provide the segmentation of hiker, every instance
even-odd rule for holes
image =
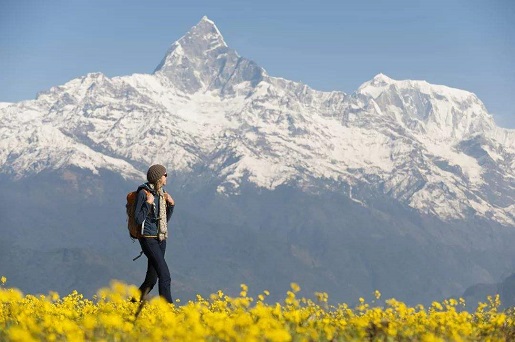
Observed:
[[[165,260],[165,255],[167,234],[167,224],[172,215],[175,203],[172,197],[164,191],[163,186],[165,186],[167,181],[167,173],[164,166],[158,164],[150,166],[147,172],[147,178],[148,182],[141,185],[138,189],[135,210],[135,219],[137,224],[141,226],[144,222],[143,231],[143,235],[138,239],[143,252],[148,257],[148,264],[145,279],[139,288],[141,293],[141,300],[143,301],[148,293],[150,292],[158,280],[159,295],[170,303],[174,303],[171,294],[171,279],[169,269]],[[148,191],[141,191],[143,189]]]

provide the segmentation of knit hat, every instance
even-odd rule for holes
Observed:
[[[166,174],[166,170],[164,166],[158,164],[154,165],[153,165],[148,169],[147,174],[147,179],[149,183],[155,184],[162,176]]]

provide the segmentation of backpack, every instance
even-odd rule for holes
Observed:
[[[138,225],[135,220],[136,200],[138,195],[138,191],[133,191],[127,194],[126,212],[128,217],[127,219],[128,225],[128,230],[131,238],[136,239],[142,237],[142,225]],[[150,192],[144,189],[141,189],[146,192],[147,197],[150,193]]]

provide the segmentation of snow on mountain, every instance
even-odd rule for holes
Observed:
[[[2,102],[0,102],[0,109],[6,108],[7,107],[11,105],[12,105],[12,103]]]
[[[373,98],[382,112],[394,117],[399,124],[416,132],[423,133],[438,139],[462,139],[466,136],[478,132],[491,131],[495,126],[493,119],[479,99],[473,94],[469,92],[438,85],[432,85],[424,81],[396,81],[380,73],[372,80],[362,85],[358,90],[358,94],[362,94]]]
[[[36,99],[0,108],[0,137],[0,171],[18,177],[71,165],[97,172],[100,167],[110,169],[129,177],[141,178],[142,172],[150,163],[159,162],[178,172],[197,173],[218,180],[218,192],[235,196],[241,184],[246,181],[271,190],[284,183],[314,192],[321,187],[347,189],[350,198],[367,205],[375,194],[359,190],[364,187],[383,194],[425,213],[447,219],[461,219],[473,216],[485,217],[509,225],[514,225],[515,151],[515,131],[498,128],[480,100],[473,93],[420,81],[396,81],[380,73],[352,94],[316,91],[302,84],[271,76],[253,62],[240,56],[228,46],[213,22],[205,17],[183,37],[173,44],[154,73],[109,78],[99,73],[89,74],[39,94]]]
[[[54,170],[71,165],[88,170],[97,175],[100,169],[109,169],[122,174],[126,177],[141,177],[142,173],[125,161],[110,157],[95,151],[86,145],[76,141],[64,133],[51,122],[46,122],[40,112],[30,108],[26,105],[19,106],[12,106],[3,112],[2,119],[10,123],[0,127],[0,163],[2,167],[2,173],[12,175],[17,179],[24,175],[38,173],[45,170]],[[22,117],[18,113],[23,113]]]

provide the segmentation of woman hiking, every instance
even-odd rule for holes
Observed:
[[[150,166],[147,172],[147,178],[148,182],[141,185],[138,189],[135,210],[135,220],[138,225],[143,225],[143,236],[138,239],[143,252],[148,257],[148,264],[145,279],[139,288],[141,293],[141,298],[142,302],[155,285],[158,279],[159,295],[170,303],[173,303],[171,292],[171,279],[169,269],[165,260],[166,240],[168,235],[167,228],[167,224],[172,215],[175,203],[172,197],[164,191],[163,187],[167,181],[167,173],[164,166],[158,164]]]

